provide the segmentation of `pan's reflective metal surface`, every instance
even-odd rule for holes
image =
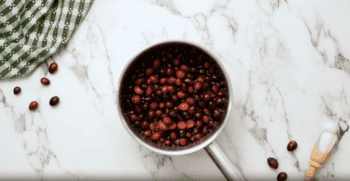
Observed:
[[[181,40],[168,40],[166,41],[162,41],[149,46],[135,56],[131,58],[124,68],[118,81],[117,97],[117,107],[119,116],[122,123],[129,134],[139,143],[143,146],[155,152],[166,155],[183,155],[192,153],[197,151],[211,144],[210,146],[205,149],[210,152],[209,153],[215,161],[219,168],[221,168],[224,175],[230,180],[245,180],[241,173],[228,159],[223,153],[217,150],[221,150],[219,146],[216,142],[212,143],[219,134],[220,134],[227,122],[231,111],[233,98],[232,93],[232,88],[230,79],[226,70],[222,63],[220,62],[218,57],[206,48],[198,44],[192,42]],[[229,99],[226,117],[225,118],[220,128],[210,137],[206,140],[201,143],[190,148],[185,150],[163,150],[152,146],[148,144],[143,141],[136,135],[133,132],[129,127],[126,122],[121,111],[119,96],[121,84],[123,76],[127,69],[137,57],[147,50],[159,45],[168,43],[182,43],[189,44],[193,46],[197,47],[203,50],[214,59],[214,60],[221,68],[226,79],[229,92]],[[228,168],[232,166],[234,168]]]
[[[205,147],[205,149],[210,156],[221,171],[226,178],[226,179],[231,180],[237,180],[241,181],[242,180],[246,180],[243,175],[239,168],[229,160],[229,158],[225,155],[216,141],[214,140],[212,143]]]

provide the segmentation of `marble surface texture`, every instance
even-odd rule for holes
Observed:
[[[165,156],[150,151],[140,145],[127,133],[119,119],[116,104],[116,92],[118,79],[125,64],[131,57],[150,44],[169,39],[183,39],[198,43],[208,48],[218,55],[229,72],[234,94],[234,100],[230,120],[217,140],[231,161],[239,166],[247,180],[275,180],[278,173],[282,171],[288,173],[288,180],[302,180],[309,166],[310,154],[321,133],[326,130],[337,134],[340,138],[329,160],[317,174],[318,180],[350,180],[350,135],[347,131],[350,124],[350,20],[350,1],[344,0],[335,1],[301,0],[170,0],[96,0],[91,9],[69,42],[65,49],[47,62],[58,62],[59,70],[53,75],[48,73],[46,64],[27,77],[11,80],[0,81],[0,179],[14,178],[31,179],[62,179],[83,180],[87,179],[152,180],[226,180],[204,150],[184,156]],[[267,164],[267,157],[275,157],[279,162],[279,169],[273,170]],[[291,140],[297,141],[299,147],[293,152],[287,152],[286,145]],[[49,107],[49,99],[53,96],[59,96],[61,101],[57,107]],[[32,112],[28,110],[29,103],[34,100],[39,102],[39,110]],[[43,76],[51,80],[51,85],[45,87],[39,82]],[[14,86],[19,86],[23,89],[20,95],[13,95]]]

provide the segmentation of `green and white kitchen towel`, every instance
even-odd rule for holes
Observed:
[[[65,46],[72,34],[92,5],[93,0],[0,0],[0,80],[14,78],[28,75],[47,60],[51,56]]]

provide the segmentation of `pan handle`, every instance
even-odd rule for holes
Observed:
[[[226,178],[226,179],[230,181],[232,180],[237,181],[246,180],[242,173],[236,165],[232,163],[229,159],[224,153],[221,148],[216,141],[215,139],[213,142],[204,148],[208,154],[213,160],[217,166],[221,171]]]

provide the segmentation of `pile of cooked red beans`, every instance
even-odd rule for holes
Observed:
[[[57,63],[51,63],[49,66],[48,70],[52,75],[58,68],[58,67]],[[39,104],[38,103],[37,101],[32,101],[29,105],[29,110],[33,111],[37,109]],[[59,98],[56,96],[55,96],[50,99],[49,104],[52,106],[56,106],[59,102]],[[44,78],[41,79],[41,83],[46,86],[50,84],[50,80],[44,77]],[[16,95],[20,93],[21,92],[21,88],[19,87],[15,87],[13,91]]]
[[[221,70],[213,60],[207,55],[197,49],[168,48],[164,48],[160,50],[158,48],[152,57],[140,57],[141,61],[131,66],[137,67],[133,73],[132,79],[123,94],[124,108],[128,120],[134,124],[140,134],[157,143],[167,146],[184,146],[202,139],[206,135],[216,127],[226,114],[228,94],[228,88],[224,77]]]

